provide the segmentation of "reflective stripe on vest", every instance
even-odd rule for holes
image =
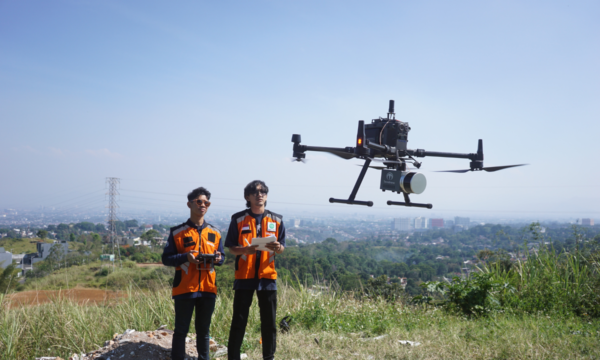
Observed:
[[[274,261],[275,252],[261,251],[254,254],[237,255],[236,259],[235,270],[235,279],[241,280],[244,279],[254,279],[257,274],[256,263],[256,257],[260,252],[260,259],[258,273],[258,279],[277,279],[277,274]],[[255,219],[247,212],[236,219],[238,230],[238,246],[248,246],[252,244],[252,239],[257,237],[257,228]],[[278,216],[266,210],[261,221],[261,232],[260,237],[275,236],[276,239],[279,233],[279,229],[282,219]]]
[[[197,265],[187,262],[177,267],[173,284],[172,295],[174,296],[192,292],[206,292],[217,293],[215,270],[199,270],[205,267],[202,263]],[[215,228],[208,223],[199,235],[196,228],[185,226],[173,231],[173,239],[179,255],[194,250],[204,254],[214,254],[219,247],[221,236],[220,232]],[[205,269],[209,269],[208,265]]]

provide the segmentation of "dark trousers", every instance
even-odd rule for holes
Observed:
[[[172,343],[172,351],[171,356],[172,360],[182,360],[186,358],[185,346],[186,344],[185,340],[188,333],[192,315],[195,308],[195,326],[197,338],[196,343],[199,360],[209,360],[209,334],[211,319],[215,306],[216,298],[202,297],[191,299],[175,299],[175,325]]]
[[[244,337],[249,314],[249,310],[253,300],[254,290],[235,290],[233,309],[233,316],[230,330],[228,348],[228,360],[240,360],[240,351]],[[261,329],[263,353],[263,360],[273,360],[276,349],[276,321],[277,291],[265,290],[263,291],[257,291],[258,302],[260,311]]]

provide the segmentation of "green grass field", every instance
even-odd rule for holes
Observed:
[[[556,253],[542,248],[537,256],[531,256],[527,262],[517,262],[508,267],[492,264],[467,280],[458,279],[446,286],[460,303],[475,311],[459,311],[426,305],[415,305],[406,297],[391,301],[329,290],[320,292],[279,281],[278,304],[278,320],[287,315],[293,316],[290,333],[278,335],[277,358],[285,359],[600,359],[600,260],[597,252]],[[174,269],[165,267],[141,268],[132,262],[124,262],[124,267],[113,272],[111,267],[95,263],[61,269],[43,278],[29,280],[20,289],[31,290],[62,289],[78,286],[125,290],[127,296],[107,302],[81,304],[65,298],[57,298],[52,302],[34,306],[10,306],[10,296],[0,295],[0,359],[29,359],[42,356],[59,356],[66,358],[74,353],[88,352],[101,346],[115,334],[131,328],[141,331],[154,330],[164,323],[173,328],[174,314],[169,285]],[[219,291],[210,334],[220,343],[226,345],[232,313],[231,268],[217,268]],[[251,359],[261,359],[259,315],[256,300],[252,306],[243,349]],[[400,344],[399,339],[420,342],[420,346],[412,347]],[[487,297],[482,297],[482,287],[494,284]],[[483,313],[483,316],[468,316],[464,313]]]
[[[541,314],[530,315],[499,312],[485,318],[468,318],[447,313],[441,310],[375,300],[359,301],[350,296],[326,292],[318,294],[280,284],[278,318],[288,314],[293,316],[291,332],[278,336],[277,357],[281,359],[524,359],[596,359],[600,357],[600,321],[574,317],[552,317]],[[7,299],[3,299],[0,314],[0,359],[30,359],[36,356],[59,356],[66,358],[73,353],[87,352],[98,348],[115,333],[120,333],[129,328],[142,331],[155,329],[165,323],[172,329],[174,321],[173,305],[168,288],[158,291],[144,291],[131,284],[127,299],[110,303],[79,305],[68,300],[58,298],[53,302],[41,305],[16,308],[6,306]],[[226,344],[232,312],[232,293],[224,290],[218,298],[210,333],[220,343]],[[255,302],[252,307],[243,350],[253,359],[261,359],[258,307]],[[398,340],[420,341],[420,346],[412,347],[400,344]]]
[[[169,286],[169,281],[173,276],[174,270],[163,266],[143,268],[139,267],[133,262],[125,260],[123,268],[115,267],[114,272],[111,263],[96,261],[91,263],[80,266],[74,266],[60,269],[45,277],[28,280],[28,281],[17,289],[21,291],[30,290],[57,290],[78,287],[93,288],[113,290],[120,290],[127,289],[130,284],[135,284],[136,288],[147,289],[164,288]]]
[[[4,247],[5,250],[11,252],[14,254],[33,253],[37,251],[36,247],[36,243],[43,240],[38,238],[23,238],[19,239],[5,238],[0,240],[0,247]],[[79,249],[80,243],[73,242],[69,242],[69,247],[71,250],[75,250]],[[46,239],[45,242],[51,243],[55,240],[50,240]]]

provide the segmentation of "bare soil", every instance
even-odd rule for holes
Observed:
[[[122,292],[98,289],[80,288],[72,288],[74,289],[62,290],[35,290],[16,293],[8,296],[7,298],[10,307],[33,305],[37,305],[65,298],[75,301],[80,304],[91,303],[99,303],[124,298],[126,294]]]
[[[165,266],[161,263],[137,263],[136,265],[139,267],[145,268],[148,267],[152,267]]]

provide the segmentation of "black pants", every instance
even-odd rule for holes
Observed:
[[[241,346],[244,338],[249,312],[253,299],[254,290],[235,290],[233,309],[233,317],[229,335],[228,356],[228,360],[239,360]],[[263,360],[273,360],[276,349],[276,321],[277,291],[265,290],[263,291],[257,291],[258,302],[260,311],[261,329],[263,353]]]
[[[175,325],[172,343],[172,352],[171,356],[172,360],[182,360],[186,358],[185,345],[185,339],[188,333],[193,311],[195,310],[195,326],[197,338],[196,343],[199,360],[209,360],[209,334],[211,319],[215,306],[216,298],[202,297],[192,299],[175,299]]]

